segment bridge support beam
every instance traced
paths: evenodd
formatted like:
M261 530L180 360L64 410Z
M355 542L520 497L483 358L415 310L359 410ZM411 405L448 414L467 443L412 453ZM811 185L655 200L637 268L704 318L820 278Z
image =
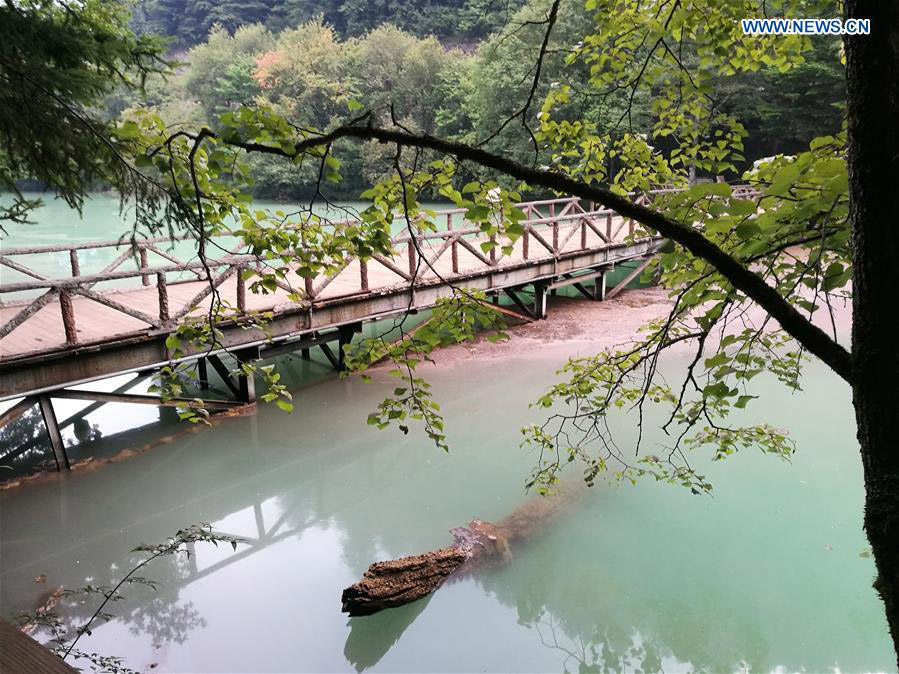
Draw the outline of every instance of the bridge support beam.
M546 319L547 315L547 292L548 284L544 281L539 281L534 283L534 297L533 316L537 319Z
M66 470L70 470L70 464L61 435L57 418L53 406L51 398L47 393L39 397L39 403L42 415L48 434L49 441L51 446L58 471Z
M594 284L592 287L593 300L598 301L604 301L606 298L606 273L604 272L595 278Z
M362 330L362 322L354 323L340 326L337 331L338 352L336 356L331 349L327 341L323 341L319 346L336 371L346 371L344 347L352 342L353 335Z
M503 290L507 296L511 299L517 308L525 315L532 319L535 317L531 307L527 306L518 295L517 292L520 288L504 288Z
M256 401L255 382L253 374L240 374L238 380L239 392L239 400L244 403L252 403Z
M197 373L199 386L201 390L208 390L209 384L207 362L205 357L202 357L197 360Z
M644 258L644 260L635 268L617 285L606 293L606 298L610 299L616 295L622 290L635 278L639 276L654 259L654 255L651 255Z

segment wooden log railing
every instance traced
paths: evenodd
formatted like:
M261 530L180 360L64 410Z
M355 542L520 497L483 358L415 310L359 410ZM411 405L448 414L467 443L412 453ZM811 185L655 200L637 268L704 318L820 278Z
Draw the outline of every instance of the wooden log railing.
M242 243L216 259L184 261L172 253L176 242L190 240L189 236L147 238L134 241L104 241L4 249L0 255L0 267L7 267L29 278L0 284L0 301L17 293L40 291L37 297L0 305L18 310L0 325L1 339L53 302L59 306L67 347L79 344L76 299L86 299L143 322L150 331L171 330L176 322L197 309L202 302L225 282L236 275L234 305L238 314L248 313L244 273L259 268L267 262L247 253ZM357 295L372 292L372 268L383 268L397 277L395 283L434 284L437 264L446 254L450 256L449 270L439 276L459 277L485 269L552 259L581 250L597 249L620 244L637 232L635 224L606 209L597 209L574 198L535 200L517 205L525 214L520 242L485 236L479 227L464 220L465 209L450 209L436 212L436 217L445 219L445 228L434 231L419 230L412 237L407 229L392 238L393 255L373 255L366 260L344 259L335 273L304 279L300 290L280 279L277 287L288 292L294 304L311 304L352 262L359 266L357 290L342 294ZM67 254L70 276L50 278L13 257ZM83 251L107 248L120 253L97 273L85 273ZM195 282L199 279L207 282L185 302L172 303L171 290L175 284ZM150 311L128 304L128 292L151 292L151 286L156 290L155 310ZM100 291L93 288L100 283L118 283L137 280L137 288ZM464 250L476 266L463 268L461 256ZM642 203L649 203L657 193L641 196ZM124 268L129 259L135 262L135 269ZM329 223L337 228L353 221ZM515 254L507 252L514 244Z

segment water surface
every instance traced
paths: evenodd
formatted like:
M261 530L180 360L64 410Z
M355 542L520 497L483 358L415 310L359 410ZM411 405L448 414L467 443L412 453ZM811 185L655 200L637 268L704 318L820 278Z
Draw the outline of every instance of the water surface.
M522 487L536 458L520 448L520 426L540 418L527 407L553 378L554 369L584 346L562 345L508 359L471 359L425 370L447 417L451 453L431 447L421 432L375 431L364 420L396 382L380 372L369 386L356 378L338 379L318 355L312 362L286 357L279 363L294 392L296 407L290 416L269 406L189 435L169 411L138 405L106 405L88 416L88 434L100 437L70 448L72 458L101 457L163 441L152 450L96 470L0 493L0 616L30 609L49 588L115 583L129 567L129 550L141 542L160 542L184 526L204 522L252 541L237 550L198 546L193 557L160 560L144 574L160 582L158 592L137 586L112 611L120 618L96 629L79 647L124 658L133 669L158 672L343 671L473 672L478 671L884 671L896 666L881 606L871 588L874 571L861 526L863 498L862 479L848 389L817 365L809 368L803 393L794 395L762 378L747 417L791 429L799 449L791 464L749 451L714 465L695 457L715 485L714 496L693 496L682 488L646 483L624 487L602 484L503 568L451 583L427 600L369 617L348 620L340 611L339 593L376 560L423 552L452 542L449 530L476 517L496 522L528 498ZM3 246L115 238L126 230L111 197L98 197L79 224L55 201L40 213L41 225L12 233ZM633 437L633 420L624 414L614 420L622 443ZM64 617L77 625L93 608L89 604L67 608ZM87 403L56 401L61 420ZM64 255L58 269L44 269L50 275L66 274ZM66 443L77 444L75 429L65 430Z
M862 483L847 390L821 368L811 367L804 394L792 395L772 383L751 416L792 429L800 450L791 464L748 452L706 467L716 488L714 497L698 497L680 488L647 483L628 487L599 484L586 500L517 554L507 567L447 585L429 600L370 617L349 620L340 613L339 591L358 578L371 561L426 551L450 542L449 529L476 517L498 521L527 498L521 487L535 457L519 449L519 426L533 418L527 406L551 376L567 346L538 357L467 362L431 369L428 374L447 415L452 452L445 456L416 432L375 431L364 422L392 379L379 375L373 384L330 376L320 364L290 360L298 405L290 416L263 405L255 415L233 419L94 472L70 475L58 483L32 485L0 494L2 563L0 610L6 616L32 603L43 588L32 579L46 573L49 585L73 586L117 580L135 543L159 541L187 524L205 522L255 541L237 551L200 546L191 560L162 560L146 573L162 583L158 592L134 588L131 602L114 608L120 619L101 627L81 643L87 650L124 655L132 668L178 672L301 671L715 671L874 671L894 668L882 607L870 586L874 571L861 528ZM100 426L127 415L128 405L97 411ZM166 419L155 430L179 428Z

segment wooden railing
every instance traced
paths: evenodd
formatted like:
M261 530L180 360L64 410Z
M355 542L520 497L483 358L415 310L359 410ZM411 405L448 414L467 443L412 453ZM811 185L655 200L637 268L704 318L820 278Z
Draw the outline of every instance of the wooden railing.
M150 331L167 331L196 308L227 280L236 275L235 293L229 299L238 313L247 313L247 292L242 272L249 267L259 268L267 262L245 252L243 243L212 260L183 261L171 251L175 243L191 238L186 237L150 238L130 242L108 241L4 249L0 255L0 265L28 276L29 280L0 284L0 301L16 293L43 291L37 298L0 305L8 317L0 326L0 340L50 304L58 303L68 347L79 343L73 297L82 297L144 322ZM364 294L386 285L372 283L372 271L376 266L389 271L404 285L430 284L437 281L432 271L447 253L451 259L440 276L457 278L494 268L523 264L621 244L635 233L635 223L607 209L598 209L575 198L530 201L519 205L527 217L520 223L524 230L512 256L503 253L502 247L512 243L507 240L497 241L485 252L479 245L487 241L478 227L464 221L464 208L437 211L437 218L445 218L446 229L415 235L414 239L405 233L392 237L393 255L374 255L367 260L347 259L335 273L304 280L300 289L278 280L277 286L301 299L299 305L314 303L326 288L354 263L358 268L358 286L339 296ZM70 276L51 278L13 258L22 256L67 254ZM85 273L81 268L80 251L110 248L120 254L96 273ZM175 309L169 299L171 285L205 279L201 289ZM155 310L149 312L146 301L139 307L129 300L129 294L155 285ZM132 290L116 289L100 292L93 287L102 282L120 282L139 278L140 286ZM463 249L475 266L464 268L460 263L460 253ZM196 278L169 280L169 275L185 273ZM638 199L647 205L662 190ZM151 255L167 264L151 264ZM134 260L135 269L123 268Z

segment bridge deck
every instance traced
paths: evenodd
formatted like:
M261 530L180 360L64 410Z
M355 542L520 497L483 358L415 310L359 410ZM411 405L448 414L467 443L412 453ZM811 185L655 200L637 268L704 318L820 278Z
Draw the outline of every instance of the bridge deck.
M271 310L273 317L268 333L224 324L223 346L240 347L389 315L411 308L424 309L453 292L449 284L486 290L512 287L610 265L654 252L656 239L632 239L633 224L610 211L585 208L574 198L521 204L527 215L524 236L516 241L510 254L482 252L483 235L464 221L455 229L417 236L413 245L408 236L394 237L394 257L351 262L337 274L306 282L296 274L270 295L248 293L238 271L259 261L237 250L211 263L220 297L242 314ZM199 263L184 263L171 254L171 240L149 240L133 249L126 243L117 262L92 275L80 269L79 250L116 246L112 242L1 251L0 264L16 270L23 281L0 284L0 299L25 292L42 294L0 306L0 399L157 364L169 359L163 340L181 317L205 313L212 297L207 279L178 280L201 271ZM73 276L51 279L17 261L31 255L69 254ZM128 288L97 290L94 285L142 281L146 285ZM445 217L461 222L461 210L443 212ZM140 260L135 269L123 270L133 260Z

